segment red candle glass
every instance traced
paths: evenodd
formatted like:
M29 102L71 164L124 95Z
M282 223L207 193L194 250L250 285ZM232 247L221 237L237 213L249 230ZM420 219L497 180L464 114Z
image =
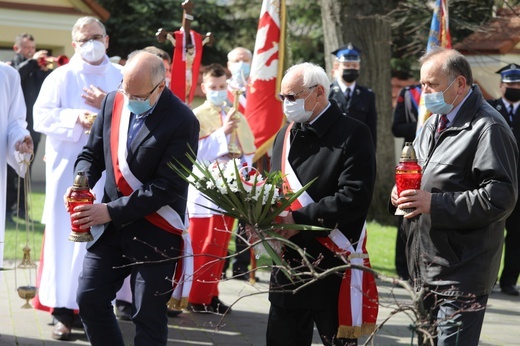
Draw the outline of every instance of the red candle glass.
M422 176L422 168L417 162L416 154L411 143L407 141L403 148L400 161L395 170L395 178L398 197L402 191L412 189L420 189ZM413 208L401 209L397 208L395 215L404 215L413 211Z
M72 215L76 206L88 204L93 204L94 200L94 196L90 191L88 184L88 180L84 172L78 172L75 178L74 183L67 198L68 207L71 218L71 232L68 239L75 242L87 242L93 240L93 237L89 229L80 229L80 226L74 224L75 219Z

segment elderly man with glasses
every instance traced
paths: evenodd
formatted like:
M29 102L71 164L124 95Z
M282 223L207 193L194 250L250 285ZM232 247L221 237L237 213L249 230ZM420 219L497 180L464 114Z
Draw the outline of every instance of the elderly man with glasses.
M185 154L191 150L197 151L199 132L199 123L191 110L166 87L164 65L160 58L150 53L141 51L130 55L124 70L124 75L120 90L108 94L86 145L76 161L75 172L86 171L91 186L105 173L104 193L100 203L75 207L73 216L82 229L91 229L94 240L88 246L79 283L77 298L86 333L92 345L124 346L124 338L115 317L110 308L111 302L124 279L129 275L134 299L132 306L132 321L136 326L133 345L166 345L168 340L166 305L171 296L172 283L176 263L183 257L182 248L191 254L185 242L187 225L186 204L189 184L171 169L170 164L180 163L191 169L191 163ZM176 269L189 268L187 262L185 266L179 265ZM177 277L176 286L183 283ZM185 256L182 261L191 259Z
M72 42L75 52L69 63L54 70L45 80L34 106L34 129L46 135L45 155L46 169L46 196L42 221L45 225L45 238L41 261L43 265L41 270L39 292L36 304L38 308L50 308L56 321L52 336L56 340L70 340L72 326L75 318L73 311L79 309L76 300L76 290L85 252L85 244L68 241L70 230L69 215L63 205L62 195L73 182L73 166L77 156L88 140L88 131L92 125L92 115L99 113L105 93L116 89L122 78L121 67L112 64L106 55L109 39L103 25L98 19L91 17L81 17L72 28ZM97 196L101 199L103 182L93 188ZM127 293L121 300L131 301L131 293Z
M279 233L304 250L317 274L345 264L340 257L350 255L365 265L369 264L365 246L366 235L365 221L372 196L376 170L374 149L368 127L360 121L345 116L335 102L328 101L329 83L327 75L321 67L308 63L302 63L289 68L282 81L280 97L283 101L283 108L289 124L280 130L274 142L272 160L272 170L281 170L286 177L285 188L294 192L317 177L314 182L291 208L287 216L282 218ZM271 303L267 331L267 345L311 345L314 324L324 345L355 345L361 333L373 330L377 316L377 291L373 279L366 274L337 271L314 282L311 275L294 276L292 282L279 267L272 270L269 298ZM293 248L286 246L283 255L286 262L295 270L309 273L299 253ZM295 223L327 227L332 231L293 231L290 225ZM342 239L341 243L335 244L337 239Z

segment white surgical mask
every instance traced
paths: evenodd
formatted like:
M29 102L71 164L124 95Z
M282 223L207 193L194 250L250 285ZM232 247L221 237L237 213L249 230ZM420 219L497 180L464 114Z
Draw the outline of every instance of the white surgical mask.
M246 79L249 77L250 73L250 63L240 61L232 64L231 73L234 75L241 73L245 80Z
M425 106L431 113L436 114L448 114L453 108L453 104L447 104L444 99L444 94L453 84L455 81L454 79L451 84L442 92L438 92L426 94L424 94L424 100ZM453 102L457 99L458 95L457 96Z
M207 90L207 100L211 103L216 106L222 106L225 101L226 101L227 97L227 90Z
M293 103L286 98L283 103L284 113L290 122L303 123L307 122L311 117L315 107L316 107L317 103L312 110L305 110L305 100L314 92L315 88L313 88L312 92L304 99L296 99Z
M90 63L95 63L101 60L104 56L106 51L104 43L97 40L91 40L86 42L81 46L79 48L79 52L82 58L86 61Z

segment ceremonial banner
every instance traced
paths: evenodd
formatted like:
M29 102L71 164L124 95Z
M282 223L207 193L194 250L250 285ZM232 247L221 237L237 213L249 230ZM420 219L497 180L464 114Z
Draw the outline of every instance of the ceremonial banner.
M255 161L264 155L271 147L275 136L285 122L281 100L278 97L279 89L284 67L285 21L285 0L263 0L259 21L252 62L250 78L247 91L247 102L245 112L246 117L255 137L256 154L253 160Z
M190 40L191 44L187 44L187 37L182 29L174 33L175 45L172 62L170 88L172 92L184 102L191 106L194 97L201 61L203 45L201 35L194 31L190 31Z
M427 52L430 51L432 47L438 46L446 48L451 48L451 36L449 30L449 21L447 0L436 0L435 6L432 19L429 36L427 47ZM423 125L426 120L432 114L425 108L423 94L421 94L418 111L417 134L421 131Z

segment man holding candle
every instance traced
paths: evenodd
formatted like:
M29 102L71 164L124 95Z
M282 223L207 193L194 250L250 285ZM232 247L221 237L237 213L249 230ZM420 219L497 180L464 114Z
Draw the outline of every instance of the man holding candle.
M517 196L517 171L518 149L511 130L501 115L485 101L478 86L474 84L469 62L459 52L450 49L434 48L421 58L421 80L426 106L432 113L414 143L418 161L423 170L421 189L403 190L399 197L394 186L391 197L391 204L402 209L415 208L404 216L404 227L407 240L407 256L410 273L417 289L426 288L430 293L425 296L424 305L431 318L433 328L429 331L435 338L438 345L478 345L487 300L495 282L500 264L505 219L512 212Z

